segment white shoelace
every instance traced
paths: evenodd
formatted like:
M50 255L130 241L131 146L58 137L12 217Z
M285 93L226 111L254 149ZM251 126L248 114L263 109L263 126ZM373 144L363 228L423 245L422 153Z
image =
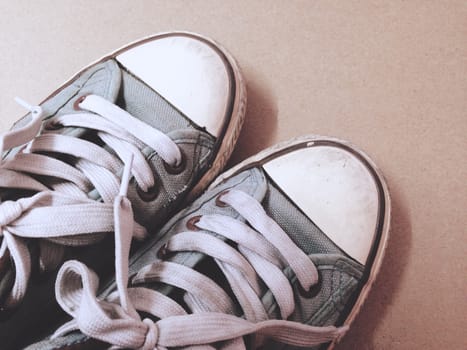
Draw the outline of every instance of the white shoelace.
M146 350L184 347L192 349L215 349L211 344L222 341L222 349L246 349L242 336L255 333L255 345L260 345L265 337L296 346L312 346L337 339L346 332L347 327L315 327L286 320L295 309L294 295L289 281L283 271L287 265L293 270L302 288L309 290L318 280L317 269L309 258L266 213L259 202L244 192L232 189L221 195L222 201L233 208L248 221L251 226L227 216L217 215L202 215L196 223L197 228L213 232L237 244L237 250L223 240L202 231L188 231L179 233L170 238L162 250L168 253L185 252L199 252L212 257L225 276L244 314L244 318L231 315L237 307L225 291L212 280L201 273L181 264L159 260L142 268L132 280L132 287L127 288L128 276L128 249L131 239L131 209L126 205L117 207L116 216L116 277L117 290L103 300L97 299L98 277L83 264L77 261L69 261L60 269L56 284L56 295L58 303L74 319L55 332L54 338L75 330L79 330L90 337L104 341L116 347ZM176 301L157 291L138 286L139 284L161 282L186 291L183 302L190 310L190 314ZM260 278L275 297L283 320L268 320L268 313L261 301ZM136 310L150 314L160 320L141 319Z
M28 105L22 100L17 101L31 111L32 119L28 124L0 135L0 152L20 147L20 151L0 162L0 187L31 190L38 192L32 196L0 203L0 262L12 257L15 268L15 281L4 307L12 307L24 298L31 271L31 256L26 238L44 238L39 242L40 251L39 262L41 270L45 271L56 267L63 259L65 246L89 245L100 241L105 233L114 231L114 199L119 198L120 176L124 164L130 162L133 166L127 168L128 178L123 181L122 186L128 186L130 171L141 190L147 191L155 185L154 175L142 152L148 146L155 150L166 163L175 165L182 161L179 148L168 136L142 122L112 103L97 95L88 95L78 104L82 112L54 117L47 122L49 126L83 128L94 131L98 138L107 145L108 150L89 141L75 137L77 129L70 129L62 133L43 126L43 113L41 107ZM134 222L134 227L129 234L142 239L146 234L145 228ZM74 159L72 164L46 154L55 154ZM89 192L95 188L102 199L98 201L89 197Z

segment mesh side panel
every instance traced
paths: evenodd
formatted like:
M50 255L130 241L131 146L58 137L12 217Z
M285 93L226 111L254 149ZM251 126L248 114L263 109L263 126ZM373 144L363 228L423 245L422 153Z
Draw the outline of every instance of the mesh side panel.
M336 321L352 293L355 289L358 282L356 278L345 273L335 266L319 266L321 285L317 286L319 292L314 296L308 298L301 295L297 288L297 282L294 286L295 290L296 311L291 318L293 320L310 324L314 326L323 326L334 325Z
M121 89L117 104L134 116L148 124L166 133L175 130L189 128L192 124L176 109L162 97L149 87L126 71L122 69L122 82Z
M214 147L214 140L210 135L194 129L190 121L161 96L132 74L123 69L121 71L122 76L121 87L117 104L135 117L165 133L175 140L185 155L185 170L178 174L168 174L163 161L154 153L149 159L156 174L156 184L158 193L155 200L148 203L140 200L134 188L129 188L129 196L132 200L137 220L144 225L149 225L153 228L157 227L165 220L163 220L179 202L182 197L181 194L187 192L192 184L208 166L209 157Z
M323 254L327 256L326 261L316 261L320 275L320 283L315 288L316 292L311 296L306 297L301 294L295 276L289 271L294 291L296 307L295 312L288 318L291 320L316 326L332 325L336 323L344 306L348 301L353 291L357 288L359 272L346 273L346 268L336 261L343 259L347 261L353 266L360 270L360 266L346 257L345 253L336 246L307 216L303 214L283 192L269 179L268 184L268 190L263 202L264 207L267 212L286 232L297 245L309 255ZM298 350L302 348L271 342L264 347L271 350L288 349L286 350ZM268 310L271 316L278 312L277 306ZM317 350L323 347L318 345L310 350Z
M301 295L298 286L298 282L293 283L296 307L295 312L288 318L290 320L315 326L324 326L335 325L339 318L343 309L350 299L358 284L358 271L356 276L346 273L342 268L338 262L334 265L330 264L319 265L320 283L317 287L317 292L315 295L308 297ZM271 350L303 350L304 348L292 346L270 341L265 348ZM323 349L323 344L309 349L314 350Z
M134 212L138 222L149 227L153 230L165 221L167 217L183 198L183 194L188 192L192 185L209 166L209 157L215 144L208 136L202 135L198 132L193 130L190 135L184 135L180 132L174 132L171 134L177 141L177 145L185 155L185 165L183 170L178 174L168 174L163 161L156 153L149 157L149 160L155 173L156 190L157 194L154 201L146 202L142 201L138 195L135 185L129 188L128 196L132 201Z
M265 210L285 231L297 245L308 254L331 253L343 253L340 249L309 219L280 191L272 181L268 181L268 190L263 203Z

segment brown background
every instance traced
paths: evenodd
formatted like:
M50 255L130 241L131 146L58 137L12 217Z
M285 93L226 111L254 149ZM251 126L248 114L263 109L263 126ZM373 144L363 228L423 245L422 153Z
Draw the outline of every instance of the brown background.
M467 185L467 3L463 1L324 1L44 1L1 1L0 17L0 56L1 76L0 87L1 131L24 113L12 100L17 95L36 104L83 66L128 42L153 33L175 29L195 31L213 37L230 50L240 63L248 84L249 102L245 127L233 157L233 164L276 142L306 133L327 134L350 140L368 152L385 173L393 198L392 235L381 273L360 315L338 349L467 349L467 263L466 221Z

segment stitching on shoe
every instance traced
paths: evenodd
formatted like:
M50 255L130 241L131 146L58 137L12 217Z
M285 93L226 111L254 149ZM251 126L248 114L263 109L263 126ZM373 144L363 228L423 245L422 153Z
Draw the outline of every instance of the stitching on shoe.
M219 186L216 189L216 191L212 190L212 195L208 197L197 203L196 201L188 208L183 210L176 214L174 216L166 225L162 227L163 231L159 231L154 237L154 239L146 244L144 248L139 251L137 255L135 254L132 258L130 262L130 269L136 264L139 259L150 251L153 250L159 241L164 240L164 237L181 221L198 210L209 202L215 199L220 192L227 189L233 188L237 186L241 185L248 181L253 177L252 181L257 184L259 180L253 180L258 178L258 174L250 172L248 176L238 179L231 184L227 187ZM235 217L236 218L240 217L238 213ZM217 210L221 209L216 207L216 211ZM167 225L170 223L170 226Z

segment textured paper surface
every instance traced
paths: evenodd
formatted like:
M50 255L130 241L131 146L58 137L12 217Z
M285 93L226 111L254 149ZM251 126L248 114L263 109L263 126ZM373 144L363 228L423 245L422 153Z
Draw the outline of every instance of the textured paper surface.
M214 38L228 48L239 61L248 84L249 102L245 126L231 165L276 142L306 133L325 134L350 140L370 154L383 171L390 187L393 200L392 234L380 276L356 321L338 349L467 349L465 330L467 310L466 218L467 210L467 3L463 1L177 1L23 1L3 1L0 16L0 62L2 69L0 84L1 130L7 128L24 113L12 100L17 95L36 104L83 66L128 42L153 33L175 29L195 31Z

